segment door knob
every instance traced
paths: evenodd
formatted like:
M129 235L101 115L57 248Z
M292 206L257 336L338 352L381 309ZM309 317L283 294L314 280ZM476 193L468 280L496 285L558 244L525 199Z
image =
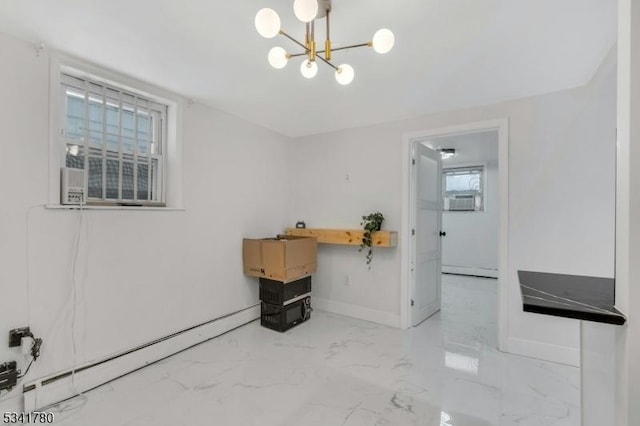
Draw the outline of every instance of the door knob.
M446 236L446 232L440 231L439 233L440 237Z

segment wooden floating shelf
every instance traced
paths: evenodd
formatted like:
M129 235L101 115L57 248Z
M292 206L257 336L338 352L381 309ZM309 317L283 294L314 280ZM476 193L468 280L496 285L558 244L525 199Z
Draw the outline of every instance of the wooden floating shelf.
M315 237L318 243L331 244L350 245L359 246L362 241L364 231L356 229L328 229L306 228L287 228L284 234L292 236ZM372 232L372 246L379 247L397 247L397 231L383 231Z

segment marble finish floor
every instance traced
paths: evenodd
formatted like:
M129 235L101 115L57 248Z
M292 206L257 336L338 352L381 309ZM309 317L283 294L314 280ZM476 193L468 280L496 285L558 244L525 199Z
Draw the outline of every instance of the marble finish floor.
M502 353L496 349L496 280L443 275L443 310L417 327L405 331L315 310L310 321L282 334L263 328L255 322L110 383L55 407L56 425L73 426L258 425L333 426L378 425L471 426L580 426L579 369Z

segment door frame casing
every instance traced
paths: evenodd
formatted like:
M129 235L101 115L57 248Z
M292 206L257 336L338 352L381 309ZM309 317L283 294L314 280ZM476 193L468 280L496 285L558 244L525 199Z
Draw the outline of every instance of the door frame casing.
M505 351L508 333L508 304L509 296L508 273L508 198L509 152L508 148L509 126L508 118L491 120L474 122L408 133L403 135L402 157L402 212L400 233L401 265L400 312L400 324L403 329L409 328L411 319L411 290L413 285L411 281L411 240L412 216L411 207L416 204L411 201L412 175L411 171L412 163L412 145L434 137L439 137L493 130L498 131L499 145L499 205L498 290L498 310L497 314L498 324L498 349Z

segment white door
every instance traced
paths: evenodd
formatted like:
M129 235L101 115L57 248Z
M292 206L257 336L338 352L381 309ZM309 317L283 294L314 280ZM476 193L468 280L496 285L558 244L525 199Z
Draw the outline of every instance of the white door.
M418 142L413 144L412 161L412 193L411 246L412 250L411 261L411 281L412 285L411 314L411 323L415 326L441 309L441 254L442 192L441 180L442 172L441 157L439 153Z

